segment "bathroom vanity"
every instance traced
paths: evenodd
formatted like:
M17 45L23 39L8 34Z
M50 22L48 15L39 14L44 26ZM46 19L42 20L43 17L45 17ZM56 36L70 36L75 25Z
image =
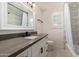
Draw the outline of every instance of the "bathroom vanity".
M32 36L30 39L26 38L31 36L26 36L25 38L22 34L22 36L20 35L16 35L18 34L14 35L7 34L5 35L0 35L0 56L3 57L43 57L47 56L47 45L48 47L47 40L48 39L47 36L49 34L43 34L35 35L38 37ZM35 31L35 17L34 19L35 15L34 12L34 8L33 4L22 2L2 2L4 3L0 3L0 16L1 14L0 19L0 30L31 30ZM9 39L7 38L10 37ZM15 37L16 36L18 37Z
M41 34L36 36L38 36L38 37L34 39L25 39L25 37L14 38L12 39L4 40L0 41L0 56L5 57L46 57L47 55L47 48L48 46L47 41L48 39L47 34Z
M40 41L39 41L34 44L23 52L20 54L16 56L19 57L17 56L21 57L46 57L47 55L47 42L46 44L47 40L47 37L42 38Z

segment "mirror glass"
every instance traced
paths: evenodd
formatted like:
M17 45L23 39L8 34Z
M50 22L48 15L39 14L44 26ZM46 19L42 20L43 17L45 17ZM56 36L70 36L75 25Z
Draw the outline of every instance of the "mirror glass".
M8 18L7 22L8 24L17 25L22 25L22 23L23 11L22 11L16 7L8 3Z
M28 25L29 27L33 27L34 21L33 17L33 13L31 11L28 15Z
M8 13L8 18L7 23L11 25L15 25L27 27L33 27L33 20L34 22L33 17L33 12L24 7L26 11L24 11L24 10L20 8L20 9L14 5L9 3L8 4L8 11L7 15Z

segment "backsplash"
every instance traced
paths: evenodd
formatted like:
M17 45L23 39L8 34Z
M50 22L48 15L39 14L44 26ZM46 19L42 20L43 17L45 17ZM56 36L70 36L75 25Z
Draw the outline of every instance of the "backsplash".
M18 37L22 37L26 34L24 33L14 33L12 34L8 34L0 35L0 41L9 39Z
M22 37L26 36L35 35L38 33L36 32L24 32L20 33L16 33L6 34L0 35L0 41L9 39L13 38Z

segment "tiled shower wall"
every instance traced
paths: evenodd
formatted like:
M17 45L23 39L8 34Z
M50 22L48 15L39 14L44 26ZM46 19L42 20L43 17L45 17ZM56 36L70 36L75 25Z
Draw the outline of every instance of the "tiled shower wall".
M75 2L76 3L71 3L69 4L70 12L71 24L72 36L73 40L73 44L77 44L78 46L79 42L79 3Z

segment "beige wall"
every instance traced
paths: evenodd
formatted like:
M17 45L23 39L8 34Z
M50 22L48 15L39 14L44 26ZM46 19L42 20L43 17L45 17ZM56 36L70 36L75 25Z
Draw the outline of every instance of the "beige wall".
M44 21L43 26L43 31L41 32L46 33L50 34L49 35L48 38L49 36L49 40L53 40L57 42L63 42L64 40L64 28L63 19L64 21L63 16L63 10L64 6L63 8L64 5L60 6L62 7L57 6L59 7L56 7L49 9L43 13L43 17L42 20ZM61 14L61 21L60 19L61 23L61 27L59 28L55 28L55 26L53 24L51 17L52 14L54 13L57 12Z
M43 30L42 25L44 25L40 22L36 20L38 19L42 20L42 13L41 9L37 6L35 8L35 27L37 28L35 28L38 33L42 33L42 28Z
M38 33L47 33L47 34L50 34L48 36L49 37L49 40L54 40L54 41L58 41L59 42L59 41L64 41L63 39L64 39L64 28L63 27L64 27L64 24L63 24L63 8L64 8L64 4L63 4L60 6L60 5L57 5L56 6L54 5L54 6L52 6L52 7L51 6L48 6L48 7L51 7L51 8L48 9L46 10L42 10L39 6L36 7L36 29L37 29ZM61 14L61 20L60 21L61 21L61 27L60 28L54 28L55 26L53 26L53 22L52 22L51 16L53 13L57 12ZM37 21L37 19L41 19L44 23L43 24ZM37 3L38 4L38 3ZM43 3L42 4L43 4ZM54 3L55 4L55 3ZM58 3L57 4L58 4ZM60 3L59 3L60 4ZM44 6L43 7L44 7ZM44 8L43 8L44 9Z

